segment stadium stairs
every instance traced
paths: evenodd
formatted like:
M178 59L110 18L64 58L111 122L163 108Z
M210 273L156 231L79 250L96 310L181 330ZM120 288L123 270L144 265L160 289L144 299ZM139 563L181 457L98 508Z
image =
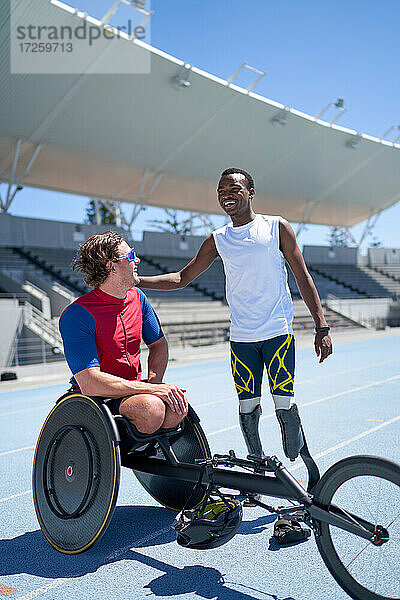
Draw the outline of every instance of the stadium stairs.
M360 267L372 278L383 287L388 290L391 294L396 295L400 295L400 265L384 265L380 266L376 266Z
M156 274L159 273L163 273L174 272L182 268L182 261L174 259L164 259L164 264L163 264L154 258L147 256L141 256L141 265L140 272L143 276ZM208 285L203 285L197 281L188 284L185 289L192 291L198 292L198 294L191 294L198 298L202 296L206 299L221 301L224 299L224 294L220 291L211 290ZM154 296L154 290L148 290L149 296ZM152 267L154 270L150 273L148 267ZM209 283L211 279L207 278L207 282Z

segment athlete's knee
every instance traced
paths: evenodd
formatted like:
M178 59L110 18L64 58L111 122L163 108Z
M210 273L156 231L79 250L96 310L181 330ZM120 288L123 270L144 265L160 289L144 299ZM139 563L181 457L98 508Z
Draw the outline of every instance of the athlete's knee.
M187 415L188 409L185 409L183 413L178 413L174 411L167 405L165 413L165 418L162 427L167 429L177 427L184 419Z
M163 424L166 412L165 406L162 400L156 396L148 394L140 394L142 395L131 396L124 399L120 406L120 414L129 419L141 433L146 433L151 434L158 430Z
M242 414L249 414L253 412L255 408L257 408L259 405L261 409L260 405L261 401L261 397L253 397L255 398L243 399L239 399L239 413Z

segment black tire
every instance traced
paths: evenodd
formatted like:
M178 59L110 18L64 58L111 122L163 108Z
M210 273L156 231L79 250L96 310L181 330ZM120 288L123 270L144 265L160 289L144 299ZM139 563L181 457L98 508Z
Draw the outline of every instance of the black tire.
M162 476L145 473L133 470L134 473L140 483L153 498L162 505L168 508L179 511L184 507L191 508L200 503L204 498L207 488L205 485L200 488L195 496L191 497L194 486L192 483L173 479L169 480ZM208 442L196 414L192 411L185 419L183 432L175 437L171 439L171 447L179 462L195 463L196 459L210 458L211 454ZM157 458L162 461L166 461L160 448L157 448Z
M33 470L33 495L36 514L43 533L51 545L60 552L67 554L76 554L86 551L98 540L105 531L113 514L118 494L120 471L120 457L116 431L113 420L107 408L91 398L78 393L71 393L61 398L48 416L39 435L35 452Z
M388 460L371 456L353 456L340 461L332 466L323 476L314 491L315 500L326 507L331 503L368 521L386 528L389 533L389 540L379 547L364 539L325 523L320 522L320 535L316 537L317 546L323 560L333 577L349 596L355 600L400 600L400 572L399 567L400 545L400 466Z

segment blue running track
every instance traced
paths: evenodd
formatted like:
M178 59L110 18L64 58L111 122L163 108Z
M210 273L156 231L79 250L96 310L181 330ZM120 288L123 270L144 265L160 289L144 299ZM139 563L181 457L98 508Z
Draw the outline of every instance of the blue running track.
M0 596L8 594L15 600L62 600L157 599L282 600L341 600L349 597L336 584L320 558L313 538L302 544L280 547L271 538L275 517L257 508L245 508L243 524L233 540L218 550L194 551L179 548L170 525L175 513L160 506L143 490L129 470L123 468L118 504L108 529L97 545L84 554L73 556L59 554L47 543L38 526L33 507L31 487L31 472L34 446L43 421L57 397L66 391L64 384L0 392L1 435L0 440L0 510ZM319 366L311 348L297 350L296 396L310 448L322 472L343 457L358 454L375 454L400 463L400 392L400 335L335 345L335 355ZM188 397L200 416L213 452L225 452L232 448L242 457L246 453L238 425L237 404L227 359L169 368L166 380L186 387ZM279 431L268 390L264 384L262 435L265 451L283 458ZM304 480L305 472L300 460L288 464L298 479ZM268 503L279 502L268 497Z

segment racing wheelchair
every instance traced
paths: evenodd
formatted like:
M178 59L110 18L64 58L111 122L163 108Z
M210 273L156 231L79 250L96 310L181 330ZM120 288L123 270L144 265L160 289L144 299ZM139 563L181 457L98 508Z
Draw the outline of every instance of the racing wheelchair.
M355 600L400 600L399 550L400 546L400 466L388 460L370 456L353 456L337 462L321 477L308 451L303 457L308 473L307 490L299 483L276 457L252 455L242 460L232 451L225 455L212 455L196 412L190 406L187 418L175 429L158 431L150 435L140 434L122 415L113 415L104 400L69 391L58 399L41 429L35 451L33 470L33 489L35 509L40 526L49 543L57 550L66 554L76 554L88 550L104 533L112 517L118 494L121 465L131 469L147 492L162 505L175 510L195 514L196 507L203 505L212 491L223 489L233 490L237 493L222 498L227 505L254 494L260 494L290 501L290 506L274 508L256 500L260 507L283 516L294 515L301 518L313 531L321 557L338 584Z

